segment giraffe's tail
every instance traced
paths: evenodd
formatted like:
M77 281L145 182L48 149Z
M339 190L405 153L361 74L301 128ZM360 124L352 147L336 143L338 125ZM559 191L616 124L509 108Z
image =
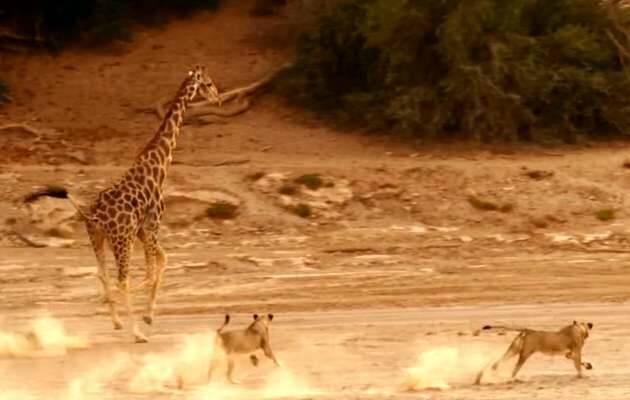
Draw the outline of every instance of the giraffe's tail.
M23 198L24 203L31 203L35 201L41 197L51 197L55 198L68 199L82 217L86 219L90 219L90 216L86 213L75 199L68 192L66 188L59 186L48 186L41 189L30 193Z

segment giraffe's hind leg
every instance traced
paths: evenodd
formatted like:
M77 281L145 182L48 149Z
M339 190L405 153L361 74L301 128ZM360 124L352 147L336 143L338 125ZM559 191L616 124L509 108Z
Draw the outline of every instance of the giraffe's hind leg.
M143 316L143 320L146 324L151 325L153 318L153 311L155 307L155 300L154 289L158 277L159 269L163 263L162 257L163 253L161 250L158 250L159 246L157 242L157 233L144 227L139 231L138 236L144 245L146 268L146 276L145 280L149 287L148 301L146 314ZM159 264L156 271L156 260Z
M151 287L155 279L155 274L156 254L154 241L151 237L151 235L146 233L145 229L140 229L137 235L139 239L143 244L145 256L145 278L143 282L138 286L133 288L132 292L134 292L138 289L141 289L147 287Z
M160 245L156 242L154 247L155 251L156 267L153 281L150 290L147 313L143 318L144 322L150 325L153 321L157 300L157 294L160 288L166 266L166 261L167 259L166 254Z
M130 325L130 330L135 339L136 343L146 343L148 340L144 334L140 331L134 314L130 288L129 267L131 249L135 235L131 237L118 238L112 247L115 255L118 269L118 282L119 288L124 297Z
M114 329L121 329L122 325L116 307L115 301L113 297L110 285L110 281L106 263L105 250L105 233L92 225L87 226L88 235L96 257L98 266L98 277L102 284L104 295L104 301L108 306Z
M147 214L138 235L143 242L145 250L145 256L147 260L147 279L151 279L150 286L150 291L148 299L147 312L143 317L144 323L151 325L153 321L157 298L157 293L160 287L166 265L166 254L159 244L158 239L161 215L164 207L163 201L160 201L156 211Z

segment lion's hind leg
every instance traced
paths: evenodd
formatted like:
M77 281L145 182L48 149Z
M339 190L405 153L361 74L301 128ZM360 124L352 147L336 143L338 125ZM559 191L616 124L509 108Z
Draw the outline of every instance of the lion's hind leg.
M522 333L520 333L513 341L508 348L504 354L497 360L492 364L491 369L494 371L496 371L500 365L517 355L520 354L522 346ZM480 384L487 367L484 367L476 376L475 384Z
M499 365L518 355L520 355L522 350L524 333L520 333L513 341L508 348L501 358L496 361L492 366L492 369L495 370L497 369Z
M211 356L208 368L207 377L207 383L211 382L214 372L217 368L217 367L221 362L225 360L226 355L222 353L216 354L218 353L215 353Z
M476 377L475 384L475 385L479 385L481 382L485 369L485 368L480 371L479 372Z
M233 374L234 369L235 365L234 359L232 357L228 357L228 361L227 371L226 373L228 381L233 384L240 384L240 381L234 379Z
M523 347L523 339L526 333L521 332L514 339L503 355L496 361L492 365L492 370L495 371L500 367L498 366L508 361L512 358L516 356L521 354L521 350ZM479 385L487 368L487 366L479 372L475 380L475 385Z
M520 355L519 353L519 358L516 364L513 369L512 374L512 378L516 378L515 377L520 370L524 364L533 353L529 352L521 351Z

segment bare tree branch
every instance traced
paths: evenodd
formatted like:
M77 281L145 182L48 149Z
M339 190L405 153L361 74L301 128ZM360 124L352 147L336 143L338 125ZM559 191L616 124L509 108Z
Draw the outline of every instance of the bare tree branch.
M43 132L29 125L22 123L9 123L0 126L0 131L6 130L10 130L14 129L23 131L31 134L35 136L39 139L46 134L43 133Z
M260 79L252 83L245 86L229 90L220 94L221 101L223 104L220 108L217 101L200 100L189 104L190 109L187 113L187 119L194 118L196 123L204 122L198 117L210 115L226 118L235 116L243 113L251 107L251 99L249 97L256 95L280 73L294 65L291 63L286 63L271 73ZM163 118L165 114L165 109L170 104L170 100L161 99L155 106L154 111L159 118Z

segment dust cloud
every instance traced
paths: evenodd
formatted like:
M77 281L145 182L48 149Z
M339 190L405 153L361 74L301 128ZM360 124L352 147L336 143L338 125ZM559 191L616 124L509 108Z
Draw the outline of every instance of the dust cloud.
M107 387L114 378L125 370L130 363L130 359L128 355L124 353L119 353L108 359L107 363L103 363L77 378L71 379L64 393L57 397L60 400L101 400L107 392Z
M269 366L269 373L253 385L234 385L227 383L222 375L224 366L220 366L213 382L207 384L207 374L210 361L214 355L215 331L184 336L173 348L162 353L149 353L138 359L126 352L120 352L108 357L106 362L95 361L88 366L87 371L67 378L63 387L55 392L39 393L37 387L14 386L8 387L0 384L0 400L32 400L42 398L57 400L98 400L111 397L114 384L118 386L121 377L125 377L122 383L132 393L161 393L178 394L189 400L222 399L240 399L261 398L265 399L307 397L320 392L314 391L303 378L296 375L290 368ZM61 322L53 318L45 317L32 321L25 333L0 331L0 355L12 357L65 356L69 350L88 347L88 339L67 334ZM180 382L184 384L182 391L178 386Z
M316 391L302 378L293 373L287 366L284 365L277 368L269 375L265 386L262 390L262 398L294 398L307 397L323 393L320 391Z
M32 400L44 398L55 400L100 400L108 396L108 386L115 378L118 374L123 372L130 363L129 356L123 353L118 353L108 359L107 363L100 363L83 374L71 379L64 388L54 393L38 393L34 390L30 391L10 389L6 390L0 390L0 400Z
M0 400L32 400L36 399L36 397L26 392L14 390L9 390L7 391L3 390L0 394Z
M68 350L89 348L89 344L88 340L82 336L69 335L60 321L54 318L47 316L35 319L31 322L29 328L25 333L4 331L0 331L0 357L33 357L56 356L65 355Z
M157 392L170 393L179 392L179 383L183 384L183 390L187 392L188 400L222 399L279 398L310 396L315 393L304 380L296 375L286 366L274 367L259 387L251 388L241 385L234 385L226 382L224 377L225 365L219 365L211 383L207 383L207 376L210 362L215 355L215 345L216 332L210 332L185 336L177 347L171 352L145 355L137 371L130 380L129 389L135 393L144 393ZM220 350L217 356L217 362L223 364L223 354Z
M404 389L411 391L419 391L429 389L438 389L443 390L450 389L452 385L472 384L480 370L485 368L492 359L492 352L488 352L486 347L463 347L441 346L423 351L418 357L415 365L405 370ZM494 379L501 379L495 375Z
M285 366L277 367L266 377L264 382L260 387L254 388L250 388L240 385L234 385L218 380L195 390L188 396L188 400L245 400L255 398L263 399L286 398L308 398L314 395L323 393L323 392L312 389L308 383L302 378L298 376Z
M129 388L132 392L140 393L160 391L167 391L177 388L179 382L185 385L205 382L210 360L213 355L216 332L202 333L185 336L174 351L158 354L152 353L144 356L139 369L130 381Z

